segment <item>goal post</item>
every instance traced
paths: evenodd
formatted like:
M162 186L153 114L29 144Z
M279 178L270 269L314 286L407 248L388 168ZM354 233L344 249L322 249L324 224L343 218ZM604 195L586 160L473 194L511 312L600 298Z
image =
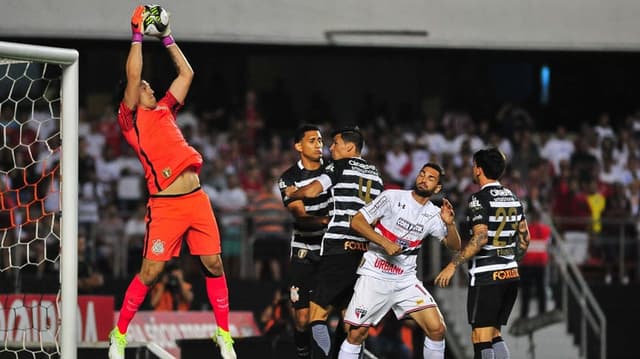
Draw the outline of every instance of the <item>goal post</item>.
M62 70L60 85L60 138L61 142L60 161L60 205L64 215L60 219L60 308L60 328L59 342L55 344L59 349L59 358L75 359L77 355L77 345L78 337L76 325L76 316L78 295L77 291L78 267L77 237L78 233L77 223L78 181L78 102L79 91L78 78L78 63L79 55L77 50L71 49L6 42L0 41L0 61L18 61L33 62L59 65Z

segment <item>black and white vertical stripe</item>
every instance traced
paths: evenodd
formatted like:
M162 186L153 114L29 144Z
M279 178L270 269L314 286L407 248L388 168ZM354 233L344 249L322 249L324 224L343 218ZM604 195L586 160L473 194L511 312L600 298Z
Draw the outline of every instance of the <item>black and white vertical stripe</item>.
M284 194L286 187L293 185L299 188L311 183L324 173L324 168L312 171L304 168L300 160L292 166L283 173L279 180L279 187L285 208L293 201ZM316 227L303 226L298 222L294 220L293 227L293 233L291 245L292 248L302 248L312 250L320 250L321 241L326 230L326 225L319 225ZM315 198L304 198L303 202L306 214L313 216L329 216L329 207L331 198L329 192L325 191Z
M384 189L381 177L376 167L359 157L338 160L326 167L326 173L331 179L332 184L330 189L333 200L333 206L329 214L332 218L327 231L323 238L321 255L344 253L344 241L352 241L367 242L350 228L350 220L364 205L377 197Z
M470 285L483 285L495 283L493 276L494 271L507 270L517 268L517 263L515 259L515 252L518 224L524 217L523 206L515 194L497 182L485 185L482 189L470 196L467 217L471 228L478 224L485 224L488 228L488 241L469 263Z

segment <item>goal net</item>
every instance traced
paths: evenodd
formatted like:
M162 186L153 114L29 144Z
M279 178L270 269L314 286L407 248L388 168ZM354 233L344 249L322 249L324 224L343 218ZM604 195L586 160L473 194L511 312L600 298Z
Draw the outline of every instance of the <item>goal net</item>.
M76 358L77 340L76 324L77 290L77 199L78 54L76 50L4 42L0 42L0 358Z

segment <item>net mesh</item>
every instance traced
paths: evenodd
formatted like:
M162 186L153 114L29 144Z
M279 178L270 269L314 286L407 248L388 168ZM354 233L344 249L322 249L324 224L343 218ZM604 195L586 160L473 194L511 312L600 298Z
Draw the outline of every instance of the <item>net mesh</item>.
M58 65L43 63L14 61L0 58L0 284L0 358L46 358L59 357L58 335L59 331L59 320L57 300L59 293L58 275L60 254L60 149L60 87L62 68Z

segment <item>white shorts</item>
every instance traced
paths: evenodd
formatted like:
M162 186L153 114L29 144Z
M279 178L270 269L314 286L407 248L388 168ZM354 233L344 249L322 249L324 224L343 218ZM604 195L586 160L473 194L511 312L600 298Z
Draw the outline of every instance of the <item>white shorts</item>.
M417 278L410 278L399 282L383 280L368 276L360 276L357 281L354 288L354 293L346 311L344 321L355 326L375 326L381 321L390 309L393 309L396 318L401 319L410 313L437 306L436 302L431 295Z

